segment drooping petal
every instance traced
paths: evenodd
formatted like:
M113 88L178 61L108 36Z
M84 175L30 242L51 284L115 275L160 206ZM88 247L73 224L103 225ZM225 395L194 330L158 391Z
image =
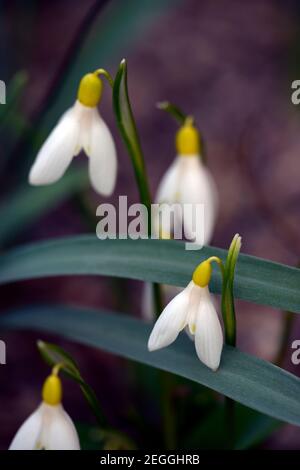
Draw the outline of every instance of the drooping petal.
M192 239L195 234L195 242L201 244L209 244L213 235L218 207L218 195L215 183L208 169L203 164L198 156L185 156L181 157L185 166L182 166L180 184L180 202L183 204L203 204L204 208L204 226L202 226L200 231L196 232L196 221L192 215L196 212L183 212L183 220L186 238Z
M43 403L44 411L44 423L45 427L42 439L45 450L80 450L79 438L75 427L72 420L66 412L61 404L59 405L53 406Z
M100 194L107 196L111 195L114 189L117 175L117 158L115 145L110 131L105 123L100 116L96 109L91 123L89 148L86 150L90 158L89 161L89 170L90 180L94 190Z
M202 295L202 289L197 286L192 280L191 282L191 292L190 294L188 307L187 328L186 326L187 333L190 338L194 336L196 331L196 322L199 305Z
M157 203L172 203L176 202L176 195L178 188L179 184L180 170L180 164L181 162L178 156L173 162L164 175L160 183L157 191L156 200Z
M200 304L203 289L196 285L195 284L191 292L190 297L188 309L188 314L187 325L185 328L185 330L190 339L193 341L195 340L196 325L198 309ZM210 294L210 298L215 308L218 305L216 299L215 295Z
M41 407L37 407L39 408L31 414L27 419L21 426L17 432L10 445L9 450L33 450L36 448L41 430L42 424L42 411Z
M165 347L171 344L177 337L180 331L186 326L188 313L187 311L188 307L191 288L191 282L184 290L171 300L171 301L165 308L156 322L149 338L148 345L148 349L151 351Z
M206 365L213 370L217 370L219 366L220 362L223 345L223 334L219 318L207 287L202 289L203 292L201 300L199 304L196 321L195 345L197 354L200 360Z
M154 234L158 235L161 238L169 238L174 229L174 221L170 216L170 205L178 203L178 193L180 173L180 166L181 162L179 158L176 158L163 177L158 188L156 198L156 203L160 205L159 212L155 214L155 218L152 222L154 230ZM176 209L175 207L174 213L175 219L177 216Z
M76 152L80 126L77 114L73 107L62 116L62 117L45 142L39 152L29 174L29 182L33 185L44 185L53 183L60 179L65 172L72 160L72 159Z
M154 301L153 284L145 281L142 294L142 307L141 305L142 315L143 319L149 322L153 323L155 319L155 308ZM161 287L164 299L167 303L176 295L183 291L183 289L177 286L169 285L162 284Z

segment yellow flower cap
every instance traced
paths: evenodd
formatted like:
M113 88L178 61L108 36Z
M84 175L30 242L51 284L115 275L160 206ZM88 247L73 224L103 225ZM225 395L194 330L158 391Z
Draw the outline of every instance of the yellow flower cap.
M96 73L90 73L85 75L81 80L79 85L77 99L78 97L79 102L88 107L96 107L101 99L103 85L101 80Z
M211 277L212 272L212 268L211 264L209 260L206 260L199 264L195 270L194 270L192 278L193 282L200 287L205 287L209 284Z
M201 150L200 134L196 128L193 124L193 118L187 118L183 126L181 126L177 132L176 137L176 150L179 155L192 155L199 154Z
M43 386L42 393L43 402L49 405L57 405L61 403L62 397L62 386L60 378L56 375L55 374L51 374L45 381Z

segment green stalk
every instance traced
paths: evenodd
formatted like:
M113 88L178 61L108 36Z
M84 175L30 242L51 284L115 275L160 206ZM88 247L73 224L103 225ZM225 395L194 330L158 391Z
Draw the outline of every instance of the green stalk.
M187 119L187 115L181 111L181 109L171 103L167 101L165 101L157 103L157 108L165 111L173 117L176 121L178 124L183 125Z
M235 269L237 260L241 246L241 238L237 233L233 239L229 248L227 258L225 263L222 287L222 311L225 333L225 343L234 347L236 346L236 319L234 301L234 295L233 290ZM229 448L233 448L235 441L235 402L231 399L225 396L225 422L228 445Z
M280 340L280 344L276 356L274 363L280 367L282 367L283 364L287 353L288 348L288 344L291 336L292 330L294 325L295 317L293 313L288 311L284 311L286 312L283 312L283 320L282 331ZM297 263L297 268L299 268L300 270L300 262Z
M164 111L174 118L177 123L181 126L185 124L188 120L194 121L194 117L190 115L185 114L179 107L167 101L165 101L157 103L157 108ZM206 149L206 145L204 140L199 130L199 134L201 138L201 160L204 165L208 164L207 163Z
M282 367L287 353L289 340L290 340L291 334L293 328L295 316L292 312L287 311L283 312L283 318L282 333L281 335L279 348L274 362L277 366Z
M151 197L144 158L137 129L130 102L127 83L127 65L125 60L122 60L114 81L113 92L113 105L117 123L119 130L129 154L132 164L139 193L141 203L147 208L148 224L148 235L150 238L152 233L151 222ZM175 446L175 420L174 411L171 402L171 392L172 388L171 375L161 371L161 397L163 424L165 444L167 449L173 449ZM160 285L154 282L153 288L156 317L162 310L163 304Z
M107 429L108 427L107 419L103 413L99 402L94 391L84 380L76 363L70 354L65 351L60 347L54 344L47 343L42 341L38 341L37 344L38 349L42 357L46 363L53 367L59 366L59 370L63 372L67 376L76 382L77 382L97 421L101 429Z
M124 58L120 64L117 74L114 81L113 92L113 104L118 127L129 154L133 167L136 181L139 192L141 203L146 206L148 213L148 235L151 235L151 196L146 171L145 163L140 141L130 103L127 82L127 65Z

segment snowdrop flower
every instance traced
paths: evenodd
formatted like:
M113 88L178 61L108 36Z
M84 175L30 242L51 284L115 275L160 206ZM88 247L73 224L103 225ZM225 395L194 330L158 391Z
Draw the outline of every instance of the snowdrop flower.
M141 309L142 317L145 321L149 323L153 323L155 319L155 306L153 288L153 284L149 282L145 282L142 294ZM176 295L182 291L181 287L171 285L161 284L162 293L164 300L169 301Z
M77 99L73 107L65 112L41 148L30 171L29 182L33 185L46 185L58 181L63 175L69 166L74 156L78 155L82 149L89 158L89 173L91 184L95 191L105 196L109 196L114 191L117 169L117 162L115 145L110 131L98 112L97 106L100 100L102 92L102 82L98 75L99 71L85 75L80 82Z
M42 394L43 401L39 406L22 425L16 434L10 446L9 450L80 450L79 439L74 425L71 419L64 409L61 403L62 393L62 386L59 378L54 372L46 380L43 387Z
M212 270L211 262L219 260L214 256L201 263L195 270L193 274L192 279L186 288L174 298L165 308L156 322L149 338L148 345L149 352L168 346L174 341L182 330L188 327L190 334L194 336L196 352L199 358L203 363L214 371L218 369L220 362L223 345L223 334L219 318L217 313L208 288Z
M210 172L204 164L201 158L201 145L199 133L193 124L192 118L187 118L184 124L177 133L176 140L177 157L165 174L159 186L156 199L157 204L180 204L182 208L184 204L203 204L204 208L204 225L203 230L204 238L202 238L202 234L196 233L195 242L201 244L209 244L212 237L216 219L218 207L218 195L215 183ZM182 216L175 214L175 219L183 217L179 222L183 224L185 234L187 238L192 239L194 234L193 229L193 215L182 210ZM174 229L173 225L162 217L162 220L156 222L156 233L158 232L161 238L165 238L164 233L168 239L170 234Z

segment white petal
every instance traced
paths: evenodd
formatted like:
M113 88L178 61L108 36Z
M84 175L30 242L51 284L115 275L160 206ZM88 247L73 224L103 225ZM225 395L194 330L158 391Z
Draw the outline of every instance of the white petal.
M154 220L152 220L153 230L154 234L162 238L169 238L173 231L173 221L170 217L170 205L176 204L178 197L178 193L180 173L180 169L181 159L176 158L163 177L158 188L155 200L158 205L160 203L159 212L155 214ZM174 213L177 218L177 212L175 208Z
M91 183L95 191L103 195L108 196L112 194L115 186L117 171L117 158L115 145L110 131L100 116L98 112L95 112L91 125L90 136L90 140L88 154L90 158L89 165L89 172Z
M178 190L179 184L180 170L180 166L181 160L177 157L168 169L161 181L158 188L156 198L156 203L172 203L176 202L176 194Z
M188 314L187 325L185 328L186 333L193 342L195 338L196 327L196 323L198 310L203 293L203 289L196 285L194 285L190 295L189 305L188 310ZM217 304L216 297L210 294L210 298L215 308Z
M219 366L220 362L223 345L223 334L219 318L209 293L208 288L204 288L202 297L199 305L196 322L195 346L198 357L203 363L213 370L217 370Z
M172 343L177 337L180 331L186 326L188 313L188 307L191 288L191 282L184 290L175 297L172 300L165 308L156 322L149 338L148 345L148 349L151 351L165 347Z
M35 450L36 446L41 430L42 422L42 410L40 406L36 411L31 414L28 418L22 425L17 432L8 450Z
M38 154L29 174L29 182L33 185L42 185L54 183L62 177L76 152L77 145L80 127L79 121L77 118L77 114L73 107L64 114L43 145Z
M218 195L215 183L208 169L204 166L199 157L195 156L183 156L184 168L182 165L179 195L181 204L204 204L204 237L203 241L200 233L196 234L195 241L199 243L209 244L213 235L218 208ZM188 238L192 237L194 227L192 217L184 217L184 223L185 233Z
M189 336L191 335L195 335L196 329L196 322L198 310L202 294L203 289L198 286L192 281L190 283L191 287L191 291L189 301L188 309L187 328L190 334Z
M149 322L153 323L155 319L155 307L154 302L153 287L152 283L146 282L144 285L142 295L142 315L143 319ZM161 287L163 295L164 301L168 302L176 295L183 291L183 288L176 286L167 285L163 284Z
M71 419L64 409L62 405L54 406L43 404L44 410L44 424L46 427L42 439L45 450L80 450L79 438L75 427Z

